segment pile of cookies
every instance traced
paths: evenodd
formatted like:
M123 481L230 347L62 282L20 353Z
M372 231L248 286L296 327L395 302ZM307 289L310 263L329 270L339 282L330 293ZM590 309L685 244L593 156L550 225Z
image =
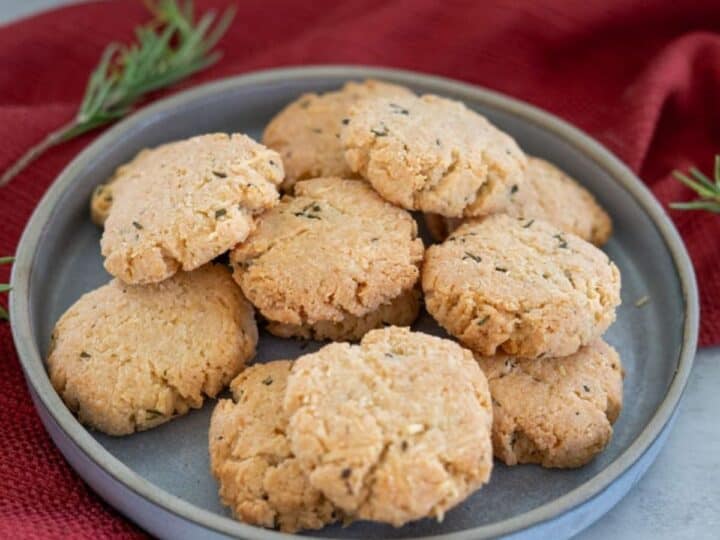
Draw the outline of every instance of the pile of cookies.
M112 281L80 298L59 320L52 335L47 367L54 387L83 424L112 435L125 435L157 426L202 405L229 386L231 398L218 400L209 428L209 452L221 499L242 522L289 531L320 528L335 521L371 520L398 525L429 516L438 518L489 481L494 457L509 465L528 463L560 468L583 466L607 446L622 405L622 369L617 352L602 339L620 302L619 269L598 248L611 236L611 219L584 188L549 162L525 155L513 139L464 104L378 81L364 81L322 95L304 94L268 123L261 144L242 134L206 134L143 151L92 194L91 217L103 230L100 249ZM316 352L247 367L258 344L257 311L267 332L279 337L330 342ZM410 330L423 305L454 340ZM436 243L425 249L412 211L421 213Z

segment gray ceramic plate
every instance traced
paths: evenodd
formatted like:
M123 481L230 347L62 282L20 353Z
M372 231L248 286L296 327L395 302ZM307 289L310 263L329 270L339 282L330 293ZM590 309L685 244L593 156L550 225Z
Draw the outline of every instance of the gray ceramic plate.
M622 497L653 460L663 442L690 371L696 345L698 302L693 272L680 238L660 207L634 175L598 143L554 117L522 103L479 88L431 76L375 68L317 67L267 71L238 77L185 92L147 108L105 133L66 168L37 207L20 242L12 279L11 313L14 338L36 407L53 439L79 474L109 502L145 529L161 537L213 537L225 535L264 539L281 537L279 533L258 529L233 521L218 502L215 483L209 474L206 435L212 402L202 409L154 430L124 438L112 438L86 431L67 410L50 385L43 362L53 323L81 294L107 281L99 250L100 231L89 222L87 205L92 188L142 148L208 131L242 131L258 138L269 117L302 92L333 89L349 79L380 78L463 101L512 134L528 152L551 160L582 181L612 214L616 231L606 250L623 272L623 304L606 339L620 350L626 370L625 406L609 448L587 467L570 471L551 471L532 466L508 468L497 464L491 483L448 514L442 524L427 519L399 529L366 523L326 528L316 536L339 538L412 538L430 536L460 539L507 535L567 537L589 525ZM297 343L262 335L258 357L260 361L302 354ZM425 315L416 327L434 333L442 333ZM645 295L651 299L643 308L634 307L635 301Z

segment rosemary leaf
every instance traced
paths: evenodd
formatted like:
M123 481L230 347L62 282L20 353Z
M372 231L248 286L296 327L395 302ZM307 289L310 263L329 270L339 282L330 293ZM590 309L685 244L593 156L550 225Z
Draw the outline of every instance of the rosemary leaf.
M691 167L690 172L691 176L699 182L706 187L712 192L715 188L715 184L705 175L701 171L695 167Z
M11 264L16 259L12 256L4 256L0 258L0 265ZM0 306L0 320L9 320L9 315L6 309L2 306ZM9 284L0 283L0 292L6 292L12 290Z
M672 173L675 178L698 194L700 198L687 202L674 202L669 205L672 209L687 210L704 210L716 213L720 213L720 155L716 155L714 166L714 181L709 178L696 167L691 167L688 175L676 170Z
M0 186L5 185L28 165L51 147L113 122L131 113L147 94L172 85L208 67L218 61L221 56L220 52L213 50L228 28L235 14L235 7L228 8L219 18L214 11L208 11L196 21L192 1L188 0L181 7L177 0L148 0L147 5L154 16L153 20L135 30L136 42L130 45L111 43L102 54L98 64L89 77L84 96L74 119L50 134L40 142L31 148L0 176Z
M708 187L702 183L695 180L686 175L679 171L674 171L673 176L682 183L695 191L702 197L713 197L713 189Z
M689 202L681 203L670 203L670 207L675 209L684 210L706 210L720 213L720 202L709 201L699 200Z

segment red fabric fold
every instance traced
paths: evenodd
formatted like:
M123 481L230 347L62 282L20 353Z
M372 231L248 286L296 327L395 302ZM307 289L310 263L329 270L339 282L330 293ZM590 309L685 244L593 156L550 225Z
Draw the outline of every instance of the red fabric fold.
M695 165L710 173L715 153L720 151L720 6L716 1L624 0L557 2L552 0L474 1L413 0L320 1L308 2L243 0L231 29L220 44L226 55L219 64L161 96L198 83L262 68L296 64L343 63L383 65L434 73L489 87L527 101L561 116L606 144L646 182L663 205L693 198L693 194L670 177L671 170ZM129 41L135 26L148 18L140 2L117 1L75 5L0 28L0 166L3 171L25 150L71 118L83 94L87 78L106 44L114 40ZM72 473L43 430L27 394L7 324L0 324L0 407L5 413L0 420L5 446L0 461L0 537L27 538L135 537L142 533L106 506ZM720 217L709 213L668 211L688 245L698 276L702 301L701 345L720 344ZM56 175L96 134L91 134L51 150L0 192L0 255L13 253L32 210ZM228 2L200 2L197 8L222 7ZM8 276L6 267L0 269L0 282Z

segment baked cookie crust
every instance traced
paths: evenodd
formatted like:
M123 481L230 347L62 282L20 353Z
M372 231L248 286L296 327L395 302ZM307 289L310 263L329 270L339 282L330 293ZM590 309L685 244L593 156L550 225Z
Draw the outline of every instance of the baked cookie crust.
M385 199L407 209L434 213L449 217L478 216L502 211L510 204L512 195L524 182L527 159L513 139L461 103L431 95L365 99L351 107L347 124L343 126L341 137L346 160L351 170L366 178Z
M441 326L467 346L482 355L490 356L500 352L529 358L563 356L575 353L579 348L600 337L615 319L616 308L620 303L620 274L616 265L600 250L576 236L566 233L542 221L521 219L499 214L461 225L444 243L432 246L427 250L423 268L422 283L427 310Z
M180 269L190 271L208 262L245 239L255 227L255 216L276 204L279 197L276 186L283 180L283 168L279 155L242 134L227 135L219 133L199 136L167 144L143 153L125 167L112 184L112 206L105 222L101 245L107 271L127 283L138 284L158 282L168 278Z
M509 465L533 463L550 468L573 468L585 465L606 447L612 436L612 426L621 412L623 396L623 372L618 353L602 339L598 339L574 354L563 358L548 358L540 361L507 356L477 357L478 361L488 380L493 403L493 444L495 457Z
M490 434L492 414L487 382L470 352L451 341L396 327L370 331L358 345L332 344L296 360L286 391L285 409L290 418L288 430L292 450L308 475L311 484L354 519L368 519L400 526L409 521L426 517L442 519L444 512L464 499L488 481L492 467Z
M225 267L210 264L190 273L181 272L162 283L144 286L125 285L117 279L84 295L56 323L47 363L51 381L60 396L83 424L111 435L124 435L154 427L202 405L206 396L213 397L232 380L254 354L258 337L253 308L245 299Z
M279 205L263 215L255 232L232 251L230 259L234 269L234 277L248 298L270 322L268 330L283 337L294 336L338 340L359 339L368 329L386 324L409 324L415 320L419 307L419 297L413 290L419 277L419 268L423 255L422 241L417 237L417 225L408 213L383 200L364 181L335 178L321 178L296 183L294 196L285 195Z

